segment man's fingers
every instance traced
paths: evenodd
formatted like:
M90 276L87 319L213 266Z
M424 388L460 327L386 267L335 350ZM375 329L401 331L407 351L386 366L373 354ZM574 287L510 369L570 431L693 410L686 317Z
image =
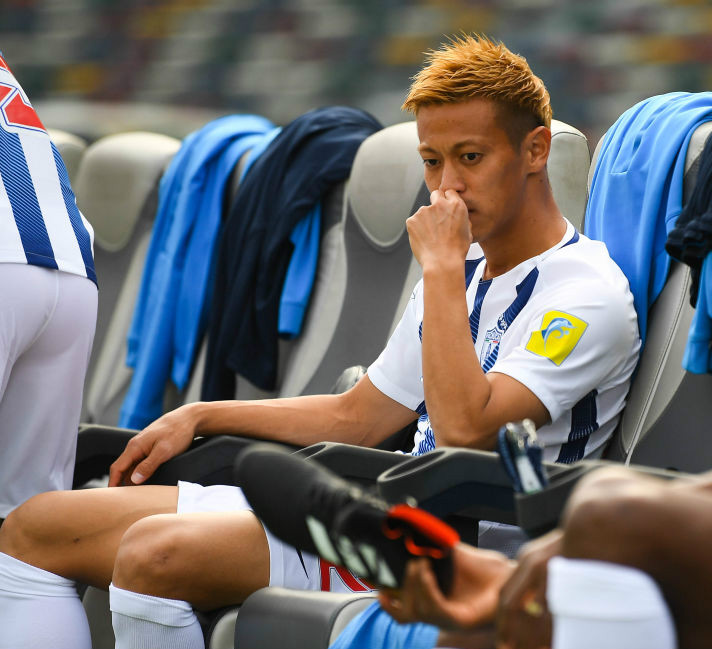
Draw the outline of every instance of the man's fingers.
M137 463L141 461L146 455L140 447L135 441L135 437L131 439L121 454L112 464L110 468L110 473L109 486L119 486L125 482L127 475Z
M151 449L145 459L138 464L131 475L131 482L138 485L143 483L155 472L158 467L173 456L170 445L162 441L155 444Z

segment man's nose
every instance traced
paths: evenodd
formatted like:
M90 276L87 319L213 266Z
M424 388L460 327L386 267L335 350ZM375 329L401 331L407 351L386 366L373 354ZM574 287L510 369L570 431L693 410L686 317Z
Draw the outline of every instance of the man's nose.
M466 187L460 171L456 165L445 163L442 167L442 173L438 189L444 192L449 189L462 193Z

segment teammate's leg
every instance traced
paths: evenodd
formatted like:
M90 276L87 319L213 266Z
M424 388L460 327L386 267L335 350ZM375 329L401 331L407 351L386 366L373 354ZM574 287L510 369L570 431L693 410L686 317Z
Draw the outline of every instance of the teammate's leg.
M269 552L267 538L260 522L250 510L222 513L198 513L154 516L139 521L130 528L124 537L118 552L110 595L111 608L117 648L124 649L139 646L149 646L153 649L203 649L203 635L192 607L208 610L241 602L254 591L269 584Z
M250 510L220 513L167 514L143 519L132 525L122 539L115 562L113 585L126 590L176 600L188 600L195 608L207 610L242 602L252 592L269 584L269 552L266 535L260 522Z
M75 589L75 580L105 588L110 584L115 559L121 539L130 525L147 516L176 511L177 491L176 487L143 486L135 487L45 493L33 498L13 511L0 529L0 649L21 649L25 647L50 646L56 649L86 649L90 644L86 619Z
M251 511L242 491L234 487L203 487L193 484L179 483L178 515L153 516L139 521L126 532L118 552L110 595L117 649L148 645L154 649L202 649L203 638L191 606L206 610L239 603L258 588L269 585L318 590L335 588L362 592L369 589L350 574L330 578L330 570L323 571L318 558L298 551L277 539L266 530Z

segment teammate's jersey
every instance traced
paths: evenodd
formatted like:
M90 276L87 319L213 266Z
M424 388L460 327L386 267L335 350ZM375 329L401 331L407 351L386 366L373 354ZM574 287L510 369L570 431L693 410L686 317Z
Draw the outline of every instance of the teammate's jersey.
M78 210L65 166L42 123L4 60L0 54L0 262L25 263L51 268L87 277L96 283L93 255L93 230Z
M466 264L468 312L476 353L485 372L497 372L509 375L530 389L548 410L551 422L537 431L548 461L572 462L599 449L612 434L623 406L640 347L636 315L627 279L610 258L604 244L585 238L569 223L564 237L557 245L542 254L523 262L503 275L484 281L480 280L486 263L477 244L471 247ZM435 440L427 413L422 382L422 356L423 280L416 286L402 318L383 352L367 371L377 389L420 414L413 453L420 454L435 448Z

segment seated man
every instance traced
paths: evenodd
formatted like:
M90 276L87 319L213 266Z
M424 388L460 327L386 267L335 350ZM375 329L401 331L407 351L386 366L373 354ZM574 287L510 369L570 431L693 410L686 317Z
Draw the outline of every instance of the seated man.
M425 621L444 629L439 640L447 646L471 646L482 639L497 617L497 645L514 649L638 649L708 648L712 640L712 630L707 603L712 584L712 569L706 551L711 519L710 473L693 479L665 482L618 467L598 470L582 480L570 498L559 529L529 544L516 564L497 554L458 544L453 550L454 578L449 595L442 594L427 560L417 559L408 565L402 590L381 593L381 605L398 622ZM347 629L336 646L349 646L347 636L355 631Z
M581 236L559 212L545 171L551 143L549 95L523 58L488 40L469 37L455 40L433 55L414 83L404 106L415 114L431 203L407 220L411 246L424 271L401 322L382 354L355 387L343 394L248 402L191 403L163 416L136 436L111 468L111 488L43 494L20 506L0 529L0 647L16 649L31 646L79 649L90 646L85 619L74 589L74 580L110 589L117 647L188 648L204 646L194 609L210 609L241 602L250 592L269 584L311 589L337 588L321 570L318 558L300 553L275 539L251 511L239 489L181 483L178 487L139 485L163 462L187 449L196 434L242 434L300 445L329 440L372 446L418 418L414 453L423 453L439 445L493 449L499 427L507 421L529 417L538 425L548 460L572 461L601 450L618 421L639 349L636 315L626 279L608 255L604 245ZM344 577L351 588L366 588L354 578Z

